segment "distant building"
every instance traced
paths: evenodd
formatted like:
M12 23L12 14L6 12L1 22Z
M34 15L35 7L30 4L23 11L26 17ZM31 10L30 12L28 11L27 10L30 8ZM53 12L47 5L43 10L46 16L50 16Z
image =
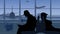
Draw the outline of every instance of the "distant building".
M13 12L10 13L10 18L15 18L15 13Z
M15 18L15 13L13 11L13 6L11 10L12 10L12 11L9 16L11 18Z

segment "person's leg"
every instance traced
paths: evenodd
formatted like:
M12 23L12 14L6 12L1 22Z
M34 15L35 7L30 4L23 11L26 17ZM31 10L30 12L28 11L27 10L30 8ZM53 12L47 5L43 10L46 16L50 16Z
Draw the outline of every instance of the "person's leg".
M21 29L18 29L17 34L21 34Z
M21 32L17 32L17 34L21 34Z
M59 28L55 28L55 32L56 31L60 32L60 29Z

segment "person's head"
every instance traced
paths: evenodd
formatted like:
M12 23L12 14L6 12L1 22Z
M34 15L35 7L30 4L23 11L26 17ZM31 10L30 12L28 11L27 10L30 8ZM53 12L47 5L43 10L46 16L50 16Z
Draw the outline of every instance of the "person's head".
M25 10L24 13L25 16L29 16L30 14L28 10Z
M44 12L41 13L41 18L42 20L46 19L46 18L48 14L47 14Z

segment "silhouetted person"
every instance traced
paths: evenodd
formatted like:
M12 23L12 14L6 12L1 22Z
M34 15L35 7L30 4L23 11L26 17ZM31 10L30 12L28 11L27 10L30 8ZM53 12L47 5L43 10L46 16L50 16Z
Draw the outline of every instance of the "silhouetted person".
M41 16L42 22L45 23L46 29L46 31L60 31L60 29L56 28L55 29L52 25L52 21L51 21L47 19L46 19L48 14L47 14L43 12L42 11Z
M36 18L29 13L27 9L26 11L25 9L24 14L27 18L27 23L24 25L17 25L19 26L17 34L21 34L22 31L34 31L34 30L36 26Z
M37 23L39 23L39 14L37 18Z

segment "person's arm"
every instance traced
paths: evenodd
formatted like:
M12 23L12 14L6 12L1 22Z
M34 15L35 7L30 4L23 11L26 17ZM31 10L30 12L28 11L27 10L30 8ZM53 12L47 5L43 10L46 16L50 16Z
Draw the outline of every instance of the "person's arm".
M39 24L39 17L38 15L37 21Z
M52 23L52 21L48 21L50 22L51 25Z
M52 25L52 20L51 23Z
M23 27L25 25L19 25L18 23L18 27Z

